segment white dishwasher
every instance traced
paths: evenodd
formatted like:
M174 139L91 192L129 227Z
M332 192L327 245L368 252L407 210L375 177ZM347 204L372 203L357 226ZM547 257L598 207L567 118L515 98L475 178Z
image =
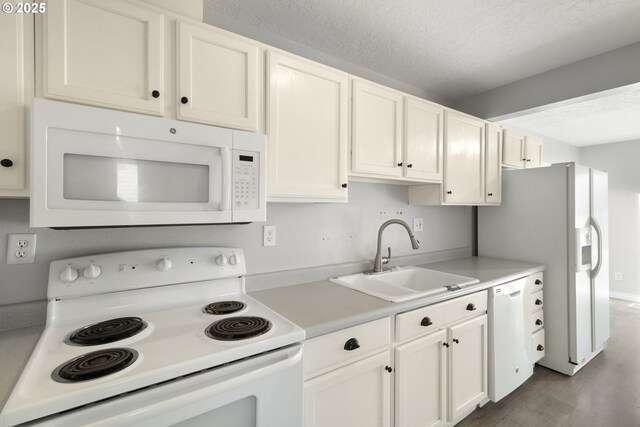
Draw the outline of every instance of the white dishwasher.
M525 278L494 287L489 290L488 310L489 330L489 346L488 351L489 361L489 373L488 380L489 398L495 403L510 393L527 380L533 374L533 364L530 359L531 336L528 332L525 320Z

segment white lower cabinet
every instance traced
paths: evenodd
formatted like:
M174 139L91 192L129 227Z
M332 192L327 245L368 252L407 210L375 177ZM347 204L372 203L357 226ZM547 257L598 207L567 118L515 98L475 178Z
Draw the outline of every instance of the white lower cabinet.
M481 316L449 328L448 332L449 336L450 385L449 396L449 420L456 421L465 416L487 397L488 387L487 373L488 369L487 354L487 314Z
M528 314L529 331L531 334L531 362L534 363L545 357L545 330L544 332L543 285L544 280L542 271L526 277L525 291L527 296L525 302L527 310L524 312Z
M395 348L395 366L396 370L395 383L395 414L396 426L408 427L412 426L431 427L444 425L446 421L447 383L447 335L445 329Z
M335 370L305 382L304 389L304 418L306 427L352 427L356 426L379 427L390 426L390 386L391 376L386 368L390 368L390 359L388 350L376 355Z
M381 319L341 330L305 341L304 380L304 427L352 427L356 426L379 427L388 427L391 423L391 387L392 371L389 348L390 344L390 318Z
M456 299L396 315L396 340L410 340L395 347L395 419L397 427L454 425L473 411L476 406L487 399L488 384L487 377L487 292L483 291Z

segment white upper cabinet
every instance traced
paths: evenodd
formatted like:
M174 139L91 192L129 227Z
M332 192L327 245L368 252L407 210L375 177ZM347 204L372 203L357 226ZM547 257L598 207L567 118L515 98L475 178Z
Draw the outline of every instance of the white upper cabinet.
M443 202L457 204L483 204L485 199L484 194L484 172L485 168L484 161L484 121L451 111L447 111L445 115L445 134L443 196Z
M403 168L405 177L418 181L441 181L443 168L443 122L444 110L441 106L413 98L406 98L405 107L405 138Z
M398 92L363 80L353 79L352 112L351 171L353 175L380 177L401 177L403 172L402 163L403 127L403 96Z
M253 131L257 131L258 117L258 79L262 77L258 69L258 60L259 48L258 44L226 32L178 21L177 25L178 79L178 87L176 92L177 114L178 119L222 126L226 126Z
M267 55L268 69L267 113L268 155L268 168L267 193L270 201L304 201L347 202L348 96L348 74L292 55L269 51Z
M62 100L167 117L183 120L252 131L260 130L263 124L262 89L264 63L260 57L261 47L258 42L182 17L158 8L121 0L100 1L96 0L60 0L49 4L42 23L42 64L40 73L42 96Z
M491 123L486 123L485 161L485 204L499 205L501 203L502 155L502 128L498 125Z
M522 168L525 160L524 153L524 145L525 137L524 135L509 129L504 129L503 134L503 153L502 164L505 166L515 168Z
M44 18L44 54L43 87L44 96L70 101L157 115L162 115L164 82L163 71L163 14L134 4L121 1L74 0L49 1Z
M34 16L27 14L3 13L0 17L0 55L2 62L0 69L0 143L0 197L23 197L28 196L27 177L28 106L33 95L34 76L33 71L34 43L33 39L34 23Z
M503 155L502 162L503 166L514 168L529 168L542 166L543 141L537 138L530 136L521 134L512 130L504 129L503 136Z
M542 166L543 150L543 143L541 139L535 138L531 136L526 136L524 146L524 157L526 160L524 164L525 169L526 168L538 167Z
M444 124L444 159L442 184L411 185L408 190L410 204L419 205L481 205L486 203L486 178L485 173L487 166L485 162L485 121L454 111L446 110ZM494 179L495 171L488 173L493 185L497 184ZM498 187L502 184L498 181Z

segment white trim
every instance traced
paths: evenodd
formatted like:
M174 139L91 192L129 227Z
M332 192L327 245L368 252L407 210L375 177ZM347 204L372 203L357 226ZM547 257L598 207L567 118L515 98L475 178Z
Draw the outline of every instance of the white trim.
M640 295L636 294L614 291L610 291L610 298L618 299L623 300L629 301L636 302L640 303Z

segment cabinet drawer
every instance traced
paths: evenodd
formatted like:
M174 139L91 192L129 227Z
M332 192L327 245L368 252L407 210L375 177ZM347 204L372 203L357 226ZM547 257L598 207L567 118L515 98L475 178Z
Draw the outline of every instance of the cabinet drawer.
M532 333L541 329L544 327L544 314L543 310L539 310L530 315L529 328L531 329L529 329Z
M528 293L534 293L542 290L543 286L543 272L539 272L528 276L525 279L526 283L525 287L528 291Z
M527 300L527 306L529 310L529 313L533 313L543 308L543 294L542 290L528 295Z
M483 291L447 301L396 315L396 331L395 340L399 342L418 336L427 334L447 326L447 325L485 313L487 309L487 291Z
M541 329L532 335L533 349L532 347L533 355L532 361L535 363L536 362L545 356L545 338L544 329Z
M304 374L305 380L316 376L385 349L390 345L390 319L389 317L348 328L325 335L311 339L305 342Z

